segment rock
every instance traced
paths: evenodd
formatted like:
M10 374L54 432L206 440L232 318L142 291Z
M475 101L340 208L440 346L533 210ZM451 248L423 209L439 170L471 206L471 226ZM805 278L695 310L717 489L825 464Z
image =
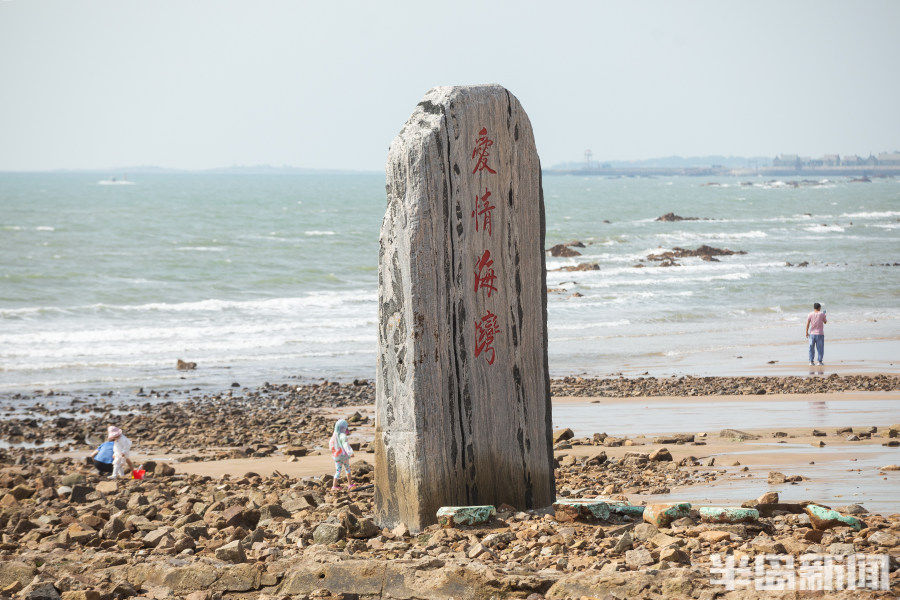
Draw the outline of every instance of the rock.
M731 539L732 534L726 531L712 530L708 530L700 533L699 538L710 543L715 544L723 542Z
M725 438L733 439L741 441L750 440L754 440L759 439L759 436L754 434L734 429L724 429L720 431L720 437Z
M33 565L18 561L11 560L0 562L0 589L6 588L16 582L24 586L31 582L37 572Z
M900 465L894 464L889 464L891 465L886 465L881 467L880 470L885 471L900 471Z
M556 443L574 438L574 432L569 428L553 430L553 443L556 444Z
M654 525L644 522L635 525L631 533L632 537L640 541L647 541L659 533L659 529Z
M495 506L454 506L452 507L441 507L436 513L438 522L443 526L448 527L455 527L461 525L473 525L485 523L496 514Z
M17 501L20 501L31 497L35 494L35 489L24 485L18 485L9 491L9 494L13 496Z
M592 499L565 498L557 500L553 507L558 521L563 522L578 520L607 520L610 515L610 506L604 501Z
M819 430L813 429L811 435L814 437L823 437L827 436L827 433Z
M295 456L299 457L306 456L308 452L306 448L301 446L287 446L283 451L284 454L290 456Z
M332 544L344 538L346 534L345 528L341 524L327 523L321 523L313 530L313 539L316 544Z
M778 492L767 492L762 495L755 501L759 504L775 504L779 502L779 496Z
M625 556L625 560L627 565L633 568L637 568L648 565L653 564L654 561L649 550L641 548L632 550L626 551Z
M216 558L223 561L233 563L242 563L246 561L246 556L240 540L235 540L220 547L215 550Z
M678 548L670 546L662 549L659 554L659 558L660 562L666 561L664 562L689 565L691 562L689 554Z
M746 523L757 522L760 516L759 511L753 508L731 507L700 507L699 510L702 522L713 523Z
M467 553L467 557L470 559L474 559L482 554L488 550L484 545L480 543L476 543L471 547Z
M769 472L767 481L771 484L782 484L786 482L786 478L784 474L779 472Z
M118 480L111 480L107 479L101 481L97 483L94 490L103 494L113 494L117 492L118 488Z
M643 520L658 527L668 527L673 520L684 517L689 516L691 504L687 503L667 503L665 504L648 504L643 511Z
M896 548L900 542L900 537L887 531L877 531L869 535L867 539L869 543L889 548Z
M655 221L672 222L688 220L700 220L696 217L684 217L677 215L673 212L669 212L655 219Z
M256 564L243 563L231 567L217 579L212 589L221 591L232 592L245 592L256 589L261 585L262 574L260 569Z
M517 99L500 85L437 87L427 93L392 144L387 161L387 208L380 235L378 359L375 430L375 523L389 529L403 522L415 533L434 521L438 507L453 504L498 505L505 502L519 509L550 506L554 498L554 486L547 352L544 228L540 165L529 120ZM516 469L496 468L497 455ZM427 436L418 428L428 419Z
M612 550L614 554L620 554L633 547L633 539L631 534L626 531L617 541Z
M197 366L197 362L187 362L180 359L177 359L176 365L176 369L181 371L188 370L194 370Z
M154 476L167 477L171 476L175 474L175 469L170 465L166 463L157 463L153 471Z
M100 593L94 590L69 590L71 591L66 591L61 594L61 600L100 600Z
M84 503L88 501L87 498L88 494L94 491L91 487L84 485L74 485L69 496L69 501L73 503Z
M825 530L842 526L848 526L858 531L864 527L864 523L856 517L843 515L834 510L829 509L813 504L805 506L805 511L809 518L814 529L819 530Z
M285 509L279 504L269 504L262 506L259 510L259 520L267 520L275 518L291 518L291 513Z
M73 473L62 476L59 481L62 486L72 487L79 484L84 484L86 480L85 476L79 473Z
M750 545L752 549L759 553L768 554L782 554L786 552L783 544L774 540L764 533L760 533L757 537L750 541Z
M83 544L97 537L97 532L93 529L75 521L70 524L66 529L66 533L69 539L78 544Z
M35 585L24 594L24 600L60 600L60 596L54 585L48 582L44 582Z
M673 459L671 454L668 449L664 447L652 452L649 456L649 460L653 462L658 461L672 461Z
M563 258L573 257L581 255L581 253L563 244L558 244L546 250L550 255L554 257L565 257Z
M827 554L835 556L844 556L856 554L856 549L852 543L843 543L837 542L829 545L826 549Z

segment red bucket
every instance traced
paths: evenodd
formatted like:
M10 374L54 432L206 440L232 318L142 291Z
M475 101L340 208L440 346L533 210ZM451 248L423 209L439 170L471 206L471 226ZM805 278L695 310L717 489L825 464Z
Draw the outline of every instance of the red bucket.
M132 471L133 480L134 479L139 480L143 479L144 476L146 472L145 469L137 469Z

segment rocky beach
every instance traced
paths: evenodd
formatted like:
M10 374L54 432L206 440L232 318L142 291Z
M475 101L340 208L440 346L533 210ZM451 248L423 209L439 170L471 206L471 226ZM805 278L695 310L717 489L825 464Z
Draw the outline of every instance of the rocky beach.
M762 593L752 586L731 590L713 583L716 560L729 554L739 561L766 555L790 556L799 563L804 555L888 555L890 586L897 592L900 510L869 511L864 497L840 504L817 496L799 500L779 498L817 476L816 466L790 460L798 446L825 447L847 458L874 445L888 452L900 444L900 426L887 422L831 428L744 429L724 416L721 430L662 434L639 430L630 435L575 435L576 423L554 430L557 504L524 512L500 505L484 523L432 525L414 536L403 527L383 531L373 522L373 383L358 381L232 387L218 394L189 389L139 390L132 393L58 394L50 391L7 395L0 437L5 446L0 454L0 594L36 600L203 599L228 597L269 599L332 598L757 598ZM781 377L565 378L552 381L553 400L568 398L602 409L604 402L644 402L656 397L725 398L809 396L837 399L860 394L898 398L900 376L833 375L828 377ZM118 423L135 442L135 460L148 471L143 481L101 478L84 461L109 423ZM333 465L325 446L336 417L351 422L356 491L331 492ZM680 490L709 490L741 480L754 480L762 490L718 513ZM756 442L785 442L780 466L752 451ZM868 474L897 490L898 458ZM879 591L843 591L830 597L878 597ZM769 591L765 597L794 597L792 592ZM578 499L596 504L590 511Z

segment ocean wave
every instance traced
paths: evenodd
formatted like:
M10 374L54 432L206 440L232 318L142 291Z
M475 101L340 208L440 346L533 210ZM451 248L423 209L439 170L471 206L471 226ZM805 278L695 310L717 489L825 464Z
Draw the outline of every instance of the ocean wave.
M181 247L177 247L176 250L181 251L187 251L210 252L220 252L225 251L225 248L216 246L183 246Z
M34 228L37 231L55 231L55 227L49 226L38 226Z
M308 236L330 236L337 234L333 231L327 230L308 230L303 233Z
M12 318L43 314L70 314L78 312L219 312L231 310L241 312L264 312L284 314L301 314L297 311L316 307L327 308L335 308L342 305L352 305L364 303L375 303L377 299L377 292L369 289L334 292L312 292L305 296L247 300L231 300L209 299L191 302L175 303L160 302L135 305L122 305L102 303L64 307L52 306L26 307L11 309L0 309L0 318Z
M708 240L717 240L722 241L748 239L759 239L768 237L767 232L757 230L746 232L738 232L730 233L726 232L708 233L687 232L681 231L677 232L656 234L656 238L672 242L700 242Z
M826 232L844 232L845 228L838 225L821 225L804 227L804 230L815 233Z
M862 219L860 218L891 218L900 216L900 211L871 211L867 212L843 213L842 217Z
M568 331L573 330L577 331L587 329L604 328L617 327L629 325L631 321L627 319L618 319L620 320L608 321L592 321L575 323L559 324L554 324L551 322L548 326L549 329L555 331Z

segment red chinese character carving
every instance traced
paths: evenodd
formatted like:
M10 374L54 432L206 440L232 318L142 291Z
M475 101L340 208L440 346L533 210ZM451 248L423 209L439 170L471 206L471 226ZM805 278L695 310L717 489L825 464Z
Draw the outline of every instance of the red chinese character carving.
M476 292L482 287L487 289L487 295L490 299L492 291L498 290L493 284L497 277L492 267L494 261L490 258L490 250L486 250L476 265L474 291Z
M493 347L494 335L500 332L497 316L489 311L480 320L475 322L476 334L475 356L476 358L483 353L485 354L485 359L489 365L493 364L496 357L496 353Z
M486 128L482 128L479 133L479 137L476 142L476 146L472 153L472 158L478 157L476 165L472 172L473 174L484 169L493 174L497 173L487 165L487 160L489 155L488 150L493 144L493 141L488 138Z
M479 198L476 194L475 208L471 214L475 219L475 223L476 231L479 231L479 217L482 217L481 226L481 230L486 231L490 237L492 233L492 218L491 211L496 207L490 203L488 199L492 193L486 189L485 194Z

